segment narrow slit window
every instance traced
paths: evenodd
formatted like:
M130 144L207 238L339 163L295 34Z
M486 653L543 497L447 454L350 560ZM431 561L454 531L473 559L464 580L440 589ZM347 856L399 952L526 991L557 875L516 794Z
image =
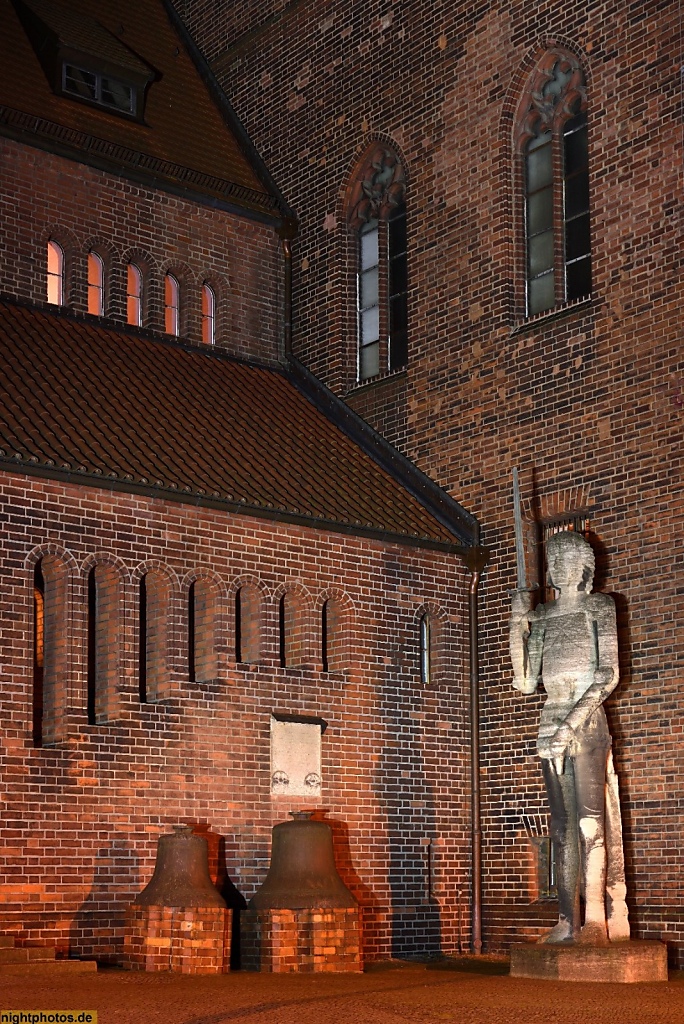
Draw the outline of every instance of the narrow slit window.
M129 263L127 267L127 320L128 324L136 326L142 326L143 279L140 268L134 263Z
M280 666L284 668L287 667L287 642L286 621L287 617L286 612L286 595L282 594L279 603L279 658Z
M188 597L188 678L190 682L196 682L196 670L195 645L196 637L195 608L195 581L189 586Z
M237 664L241 663L243 659L242 642L242 587L235 591L234 603L234 628L235 650L235 658Z
M566 291L567 302L578 299L591 294L591 254L589 196L588 144L586 115L581 114L565 124L563 137L565 257Z
M379 226L377 220L370 220L359 230L359 263L357 287L358 291L358 316L359 358L358 375L360 382L376 376L380 371L380 324L379 279L380 262L379 257Z
M35 565L34 574L33 605L34 662L33 669L33 742L36 747L42 746L43 738L44 670L45 636L45 584L40 561Z
M428 612L421 616L419 624L420 658L420 675L421 683L426 684L430 684L431 670L430 622Z
M87 289L88 313L98 316L104 315L104 264L102 258L95 252L91 251L88 255L87 266Z
M213 290L206 282L202 287L202 341L206 344L213 345L215 341L215 294Z
M139 590L139 697L140 703L147 703L147 588L146 579L144 576L140 579Z
M87 722L92 725L96 724L96 701L98 685L97 672L98 665L97 652L97 596L96 571L94 567L90 571L88 576L87 609Z
M328 599L323 604L321 611L321 656L322 668L324 672L329 672L329 652L328 647L329 643L328 630Z
M408 360L407 251L406 206L403 200L392 212L388 219L389 298L389 369L393 370L405 366Z
M527 248L528 310L530 314L537 314L555 306L553 153L551 132L530 141L526 155L527 213Z
M165 330L167 334L178 336L180 328L180 288L179 283L175 276L168 273L165 277Z
M51 239L47 245L47 302L56 305L63 305L64 301L64 254L60 245Z

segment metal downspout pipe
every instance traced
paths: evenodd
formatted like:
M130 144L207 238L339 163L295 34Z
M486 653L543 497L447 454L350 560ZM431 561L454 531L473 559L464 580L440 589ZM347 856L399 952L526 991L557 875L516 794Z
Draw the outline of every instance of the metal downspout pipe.
M298 226L296 220L289 218L285 218L281 221L278 232L282 245L284 261L283 332L283 352L286 362L292 356L292 350L293 309L292 294L292 241L298 233Z
M482 950L482 839L481 816L480 758L479 664L479 640L478 591L481 575L489 556L489 550L478 545L463 550L462 558L471 575L469 589L469 638L470 672L470 726L471 748L471 951L479 955Z

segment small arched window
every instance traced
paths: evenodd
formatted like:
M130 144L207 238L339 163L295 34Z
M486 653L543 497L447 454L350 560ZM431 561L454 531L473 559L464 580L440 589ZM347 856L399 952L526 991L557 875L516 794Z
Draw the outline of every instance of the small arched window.
M143 277L140 268L134 263L129 263L127 267L127 321L129 325L142 326L143 286Z
M420 674L421 683L425 684L429 684L431 680L431 648L430 625L429 613L425 612L421 617L419 623Z
M68 571L64 564L55 555L46 555L35 565L33 575L33 648L34 656L33 689L33 740L35 746L49 746L65 738L67 730L66 712L68 687L67 608Z
M180 288L179 283L175 276L169 273L165 277L165 330L167 334L178 336L180 331Z
M106 564L97 564L91 568L88 577L87 636L87 715L89 724L98 724L115 719L118 715L120 639L120 580L115 568Z
M587 98L583 71L575 55L554 48L543 55L530 78L518 112L516 137L523 184L525 257L525 315L532 316L589 296L591 292L591 262L587 114Z
M234 623L235 659L237 663L247 664L258 662L260 657L261 601L258 589L253 584L245 584L235 591L234 600Z
M56 241L50 240L47 245L47 301L55 305L62 305L64 301L64 254L62 248Z
M203 343L213 345L215 341L215 293L209 284L205 283L202 287L201 295L202 303L202 339Z
M362 381L406 365L408 359L407 254L406 209L404 198L405 180L403 167L395 152L381 144L374 144L362 159L352 185L349 219L350 226L356 233L357 259L356 275L357 309L357 380Z
M88 313L99 316L104 315L104 262L97 252L92 251L88 253L87 266L87 303Z
M191 582L188 593L188 677L190 682L205 682L215 679L218 674L217 631L218 592L214 583L209 579L201 577Z

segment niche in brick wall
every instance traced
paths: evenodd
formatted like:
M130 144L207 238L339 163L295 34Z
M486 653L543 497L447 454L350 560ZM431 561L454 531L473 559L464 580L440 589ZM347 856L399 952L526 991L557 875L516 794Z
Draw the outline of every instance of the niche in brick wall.
M271 796L301 796L311 800L320 796L322 783L321 772L321 737L328 723L317 717L294 716L274 714L271 718Z

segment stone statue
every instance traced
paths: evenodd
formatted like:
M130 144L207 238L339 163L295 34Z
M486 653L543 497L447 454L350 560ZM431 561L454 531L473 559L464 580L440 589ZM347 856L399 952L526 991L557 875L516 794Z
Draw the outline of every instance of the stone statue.
M609 596L592 592L595 558L590 544L576 532L559 532L547 542L548 576L560 597L531 609L531 590L520 588L513 592L510 643L514 674L513 685L524 694L533 694L542 681L547 697L542 712L537 744L551 812L551 837L555 845L559 911L559 922L541 941L555 943L605 944L609 941L627 941L630 936L627 907L618 787L612 759L611 744L603 703L618 683L619 674L615 604ZM580 889L584 897L584 925L580 924Z

